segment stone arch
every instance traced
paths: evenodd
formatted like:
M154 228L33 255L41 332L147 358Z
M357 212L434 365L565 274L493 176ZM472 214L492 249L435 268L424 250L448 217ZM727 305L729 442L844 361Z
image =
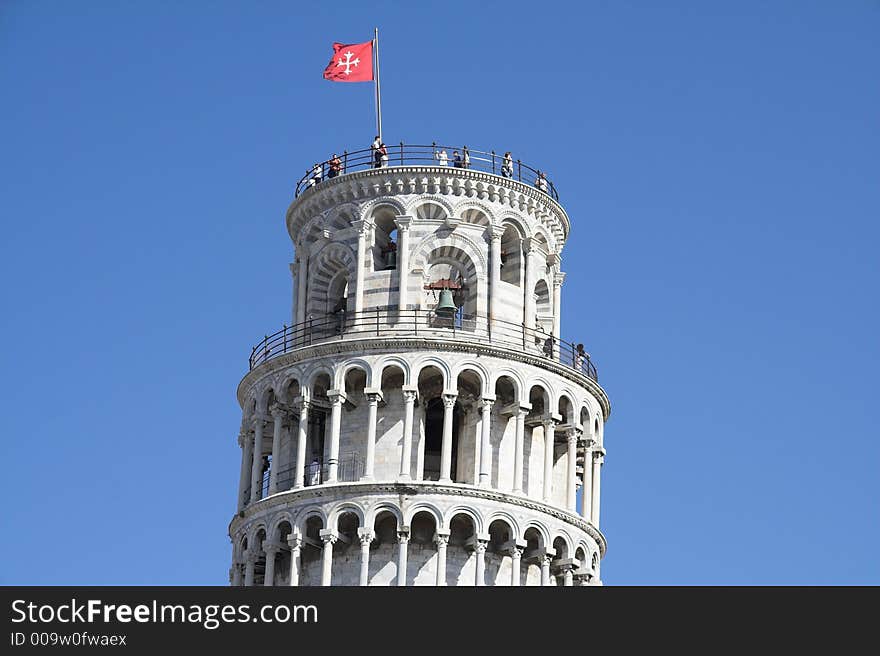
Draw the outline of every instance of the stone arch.
M399 507L390 503L384 502L378 504L375 506L368 509L366 515L366 525L373 526L379 516L383 513L391 513L396 519L398 528L404 525L404 516Z
M405 205L399 200L393 197L385 196L373 199L363 204L359 210L359 219L372 224L372 218L379 209L386 206L398 216L407 214Z
M323 526L328 527L328 517L323 508L320 505L314 504L304 508L297 514L296 521L296 526L305 536L305 526L310 517L316 517L320 519Z
M456 205L454 215L459 217L465 223L487 227L495 224L495 219L493 211L488 206L476 201L465 201Z
M468 359L455 365L453 376L456 381L460 375L467 370L473 370L480 380L481 385L480 394L486 393L491 389L489 385L492 375L488 369L481 363L475 360Z
M553 546L556 558L571 558L574 552L571 538L566 532L557 532L553 539Z
M432 503L424 501L418 502L404 512L404 524L408 526L410 525L414 516L421 512L426 512L432 515L435 521L436 528L439 528L443 526L443 512L438 506Z
M522 540L522 534L525 532L521 530L520 525L514 516L507 512L502 510L492 512L488 517L485 518L485 525L487 528L493 523L497 521L502 521L509 525L511 532L511 539Z
M526 535L530 529L534 529L541 538L540 546L544 548L550 548L552 543L549 530L544 525L539 522L532 520L527 523L523 528L523 531L521 535L521 539L526 540Z
M381 358L373 367L374 375L380 383L386 369L390 367L397 367L404 373L404 385L409 385L412 379L411 374L411 367L409 362L405 359L401 357L392 355Z
M542 278L535 283L534 293L536 298L536 313L540 319L548 320L552 318L553 312L550 291L546 281ZM552 320L548 323L550 323L552 332Z
M475 535L483 533L483 524L481 515L471 507L459 504L448 509L444 514L443 522L440 527L444 529L449 529L451 520L457 515L466 515L473 523Z
M525 239L531 236L531 232L529 224L520 216L510 211L502 213L498 218L496 225L502 226L511 225L517 233L520 239Z
M334 379L334 389L344 389L346 377L352 369L359 369L363 371L365 378L365 387L369 387L373 386L374 380L373 366L367 361L361 358L353 358L347 360L337 367Z
M429 255L439 252L441 255L451 253L453 249L457 249L468 258L473 269L473 274L479 277L485 276L488 270L485 252L485 247L481 248L471 237L458 232L450 232L441 237L437 231L425 237L412 251L411 260L411 271L427 271Z
M418 220L441 220L455 215L453 207L451 203L443 197L439 195L420 195L408 203L406 214L410 214Z
M327 242L310 260L306 299L306 318L313 317L317 319L332 314L340 308L347 309L353 297L349 288L354 282L357 276L355 255L350 247L340 242Z
M316 367L312 369L308 376L309 383L307 388L313 398L320 398L326 395L326 391L332 388L333 374L330 368L323 363L319 363ZM322 387L326 385L326 390Z
M360 213L360 207L355 203L351 202L347 202L333 208L328 214L323 224L324 229L336 232L350 228L353 221L359 217Z
M328 514L328 518L327 527L337 529L339 519L343 514L352 513L357 517L360 527L366 526L366 514L361 506L351 501L343 501L332 507Z
M278 380L275 390L275 394L277 398L282 400L287 403L291 403L296 397L301 395L302 391L301 376L300 372L295 369L286 372Z
M286 521L293 529L296 525L293 514L289 511L285 509L275 515L269 523L271 527L270 531L267 532L267 535L271 535L273 540L279 534L281 525Z
M418 357L413 363L411 370L412 380L417 384L420 376L424 369L432 366L436 368L440 371L443 380L442 385L443 390L450 389L450 382L452 378L450 367L446 361L436 356L430 355Z
M563 391L559 396L557 407L557 412L562 418L562 424L574 425L576 422L574 411L575 406L571 399L570 395L567 391Z
M584 404L581 408L579 418L579 422L581 425L586 436L592 436L592 423L590 419L591 414L588 405Z
M489 387L490 390L496 390L498 382L501 378L509 378L514 387L516 397L513 399L521 404L528 404L528 399L525 395L525 383L519 373L511 369L503 368L498 369L493 369Z

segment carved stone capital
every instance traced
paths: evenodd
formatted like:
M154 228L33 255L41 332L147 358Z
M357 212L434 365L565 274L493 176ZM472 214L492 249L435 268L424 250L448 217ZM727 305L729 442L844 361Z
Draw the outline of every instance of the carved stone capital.
M360 527L357 532L358 536L361 546L368 546L375 538L375 533L371 529Z
M458 393L447 392L442 393L442 401L446 409L453 408L455 404L458 397Z
M400 232L408 231L415 217L407 215L402 215L395 218L394 222Z
M442 547L444 548L448 545L450 537L450 532L448 531L438 530L434 537L434 542L438 548Z

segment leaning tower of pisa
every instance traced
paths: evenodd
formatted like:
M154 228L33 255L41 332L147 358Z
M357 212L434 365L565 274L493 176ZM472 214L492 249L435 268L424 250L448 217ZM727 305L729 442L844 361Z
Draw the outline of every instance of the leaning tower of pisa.
M605 452L602 432L611 407L587 352L560 337L562 251L572 226L553 184L532 167L490 152L470 151L467 166L452 166L454 147L403 145L391 147L387 162L375 163L369 151L347 152L308 171L286 213L286 227L294 249L292 316L283 328L263 338L251 351L248 372L239 385L241 469L236 513L228 527L233 547L230 583L244 586L413 585L601 585L600 564L607 545L599 529L600 474Z

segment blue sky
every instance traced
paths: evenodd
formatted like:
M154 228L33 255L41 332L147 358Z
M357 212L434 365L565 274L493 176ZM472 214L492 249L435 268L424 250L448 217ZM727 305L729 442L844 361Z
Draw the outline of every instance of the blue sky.
M878 202L880 7L876 2L590 2L299 3L285 2L31 2L0 4L0 212L2 443L0 584L225 584L231 554L226 529L234 509L239 470L237 384L246 369L251 344L289 319L291 252L282 220L296 181L310 164L334 151L366 147L375 132L371 84L333 84L320 78L334 40L360 42L380 29L385 141L440 142L507 151L550 172L573 224L564 253L563 332L592 352L614 409L606 431L602 526L610 544L602 572L607 584L879 584L877 381L878 358Z

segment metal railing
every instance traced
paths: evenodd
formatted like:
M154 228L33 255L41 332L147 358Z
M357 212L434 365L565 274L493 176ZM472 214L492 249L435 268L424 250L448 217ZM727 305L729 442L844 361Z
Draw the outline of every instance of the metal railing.
M339 312L291 326L285 326L277 332L267 336L253 348L249 360L250 370L271 359L300 348L323 342L351 337L385 336L404 337L431 337L460 339L486 344L494 344L533 355L539 355L573 368L598 382L597 370L588 353L578 349L578 345L560 339L540 328L529 328L524 325L500 320L489 321L487 317L465 315L459 312L451 316L443 316L431 311L416 309L377 308L356 313Z
M352 482L360 480L364 474L364 462L358 454L351 454L339 459L337 463L337 482ZM314 459L306 465L303 484L306 487L327 483L328 469L323 460ZM297 465L278 471L276 485L276 493L286 491L295 487L296 477L300 474ZM271 468L262 473L260 499L269 496ZM243 491L243 505L251 504L251 487L250 485Z
M295 193L297 197L304 191L319 184L323 181L361 170L411 165L442 166L475 170L498 175L534 186L558 201L559 195L552 181L541 176L542 171L523 163L518 159L505 161L504 155L491 151L472 150L462 146L446 146L434 143L427 145L406 144L400 142L396 144L386 144L387 158L378 161L372 148L353 151L343 151L336 164L332 158L313 165L297 183ZM455 162L452 155L456 150L463 161L467 151L469 161ZM446 151L447 160L441 160L441 149Z

